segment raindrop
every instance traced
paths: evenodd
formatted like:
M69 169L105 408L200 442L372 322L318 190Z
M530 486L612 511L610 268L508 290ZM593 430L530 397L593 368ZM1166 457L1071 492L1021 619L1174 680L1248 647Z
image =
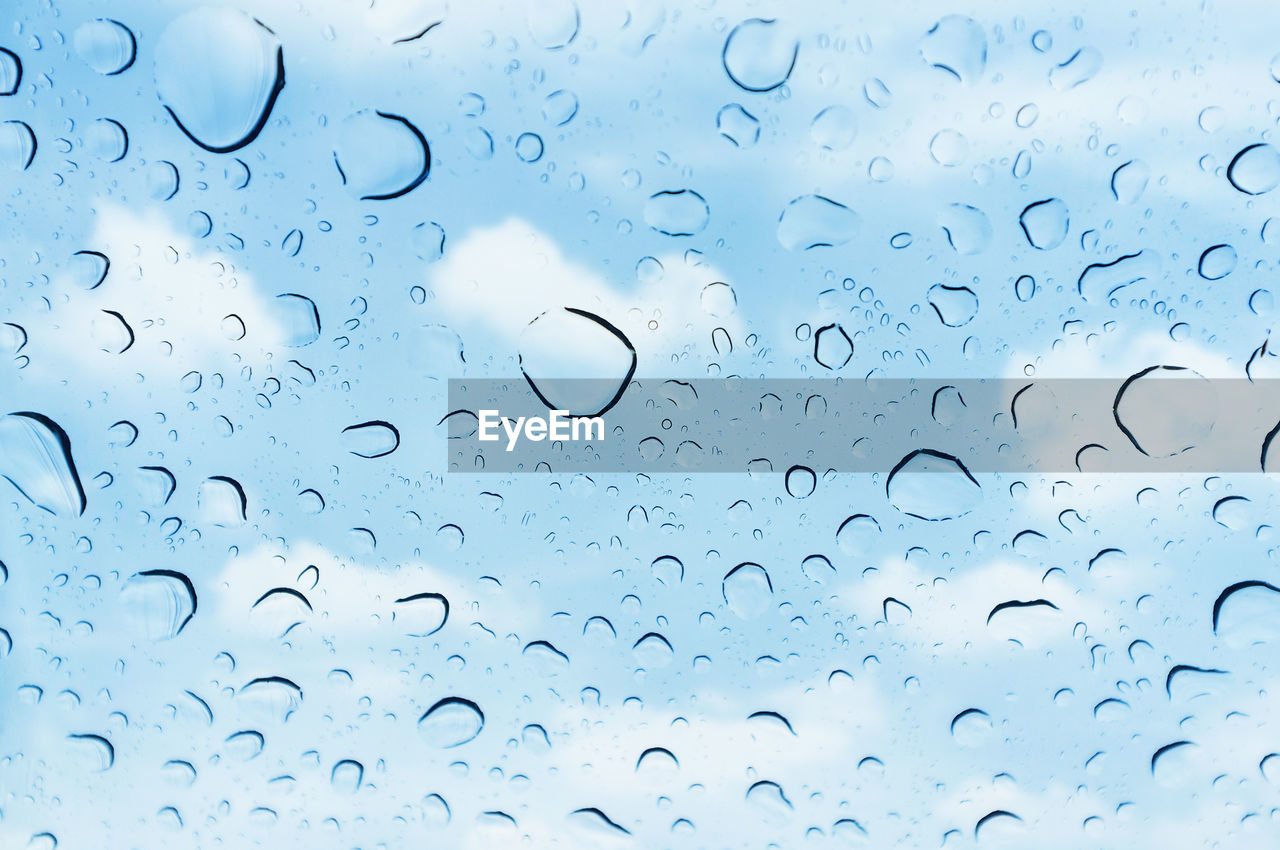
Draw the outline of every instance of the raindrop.
M563 126L569 123L577 114L579 107L578 99L574 93L563 88L546 95L541 110L541 114L544 120L555 126Z
M1197 268L1198 274L1206 280L1219 280L1229 275L1236 267L1238 259L1235 249L1230 244L1219 244L1206 249L1200 256Z
M722 579L722 595L725 602L734 613L745 619L755 618L769 609L772 603L773 587L767 571L758 564L746 562L738 565L728 572Z
M1280 185L1280 151L1268 144L1259 143L1248 146L1237 153L1230 163L1227 170L1227 178L1234 188L1246 194L1257 195L1271 191Z
M432 745L441 748L453 748L469 742L479 735L484 725L484 716L479 706L470 700L455 696L442 699L437 702L421 716L418 722L418 729Z
M405 117L380 111L362 110L342 121L334 160L343 183L351 195L362 200L390 200L409 193L427 178L432 163L428 142L418 128Z
M398 429L390 423L382 420L374 420L346 427L343 431L341 440L343 447L350 453L359 457L371 459L389 455L397 449L400 443L400 435Z
M789 250L807 250L818 247L827 247L843 245L853 239L859 224L859 216L843 204L819 195L804 195L790 201L780 215L777 233L780 244Z
M137 43L132 31L120 22L109 19L98 19L81 24L73 33L73 45L76 52L85 63L99 74L108 75L120 74L131 66L135 59Z
M518 158L527 163L534 163L542 158L544 151L544 143L540 136L531 132L525 132L518 137L515 144L515 150Z
M710 212L709 206L701 195L690 189L657 192L649 198L644 207L644 219L649 226L660 233L670 236L690 236L701 232L708 224Z
M8 168L19 171L27 169L34 159L38 145L32 129L23 121L11 120L0 123L0 161Z
M313 301L305 296L293 293L277 295L273 304L273 311L283 333L283 343L289 347L301 347L309 345L319 338L321 327L318 311Z
M196 592L189 578L182 573L163 569L138 572L125 582L121 592L121 600L134 626L148 639L154 641L168 640L177 636L193 618L197 608Z
M1059 246L1066 238L1069 226L1069 212L1064 202L1056 198L1050 198L1028 205L1020 214L1019 222L1028 241L1032 246L1040 250L1050 250Z
M727 36L722 53L722 64L730 79L741 88L750 92L767 92L782 86L787 80L795 64L800 43L774 19L752 18L739 23Z
M816 115L810 124L810 135L814 142L824 149L832 151L842 151L851 146L857 134L857 123L853 112L848 107L837 105L825 108Z
M1067 60L1050 70L1049 79L1051 86L1057 90L1064 91L1074 88L1093 78L1101 68L1103 58L1101 53L1093 47L1085 47L1078 50Z
M938 216L938 221L945 233L950 245L960 255L974 255L983 251L992 239L992 226L986 214L974 206L958 203L952 203Z
M393 613L393 619L412 637L426 637L435 633L442 629L447 621L450 608L448 600L442 594L431 592L424 592L395 600L396 608Z
M0 96L10 96L15 95L21 82L22 72L22 63L16 54L4 47L0 47Z
M943 284L934 284L927 293L927 301L934 310L942 324L951 327L961 327L969 323L976 316L979 305L977 295L967 286L950 286Z
M71 277L80 288L87 290L94 290L104 282L110 267L110 260L106 255L96 251L82 250L73 254L68 266Z
M552 50L561 49L569 45L577 36L580 24L580 13L573 0L529 0L526 19L529 31L535 44L545 49Z
M852 341L841 325L832 324L820 327L814 335L814 359L820 365L830 370L839 370L849 363L853 356L854 345Z
M928 32L919 45L920 55L932 66L953 75L960 82L975 83L984 72L987 55L987 39L983 28L973 19L957 15L948 15L939 20Z
M929 521L942 521L962 516L973 510L981 500L981 487L961 461L950 455L930 449L918 449L905 456L891 471L886 482L886 493L890 503L905 514Z
M637 357L635 348L623 333L605 319L588 311L567 307L544 313L534 319L521 333L519 358L522 372L539 399L551 409L565 410L576 416L600 416L620 400L636 369Z
M38 507L55 514L83 515L87 503L86 497L75 467L69 437L57 423L41 414L32 412L16 412L0 418L0 475L16 487L20 493Z
M273 30L242 12L227 8L201 7L177 17L161 33L155 50L155 78L158 97L182 132L201 148L218 154L233 151L250 144L265 126L275 102L285 83L283 49Z
M717 129L721 136L733 143L735 147L751 147L759 140L760 128L758 119L739 104L733 103L722 107L718 112L716 118Z

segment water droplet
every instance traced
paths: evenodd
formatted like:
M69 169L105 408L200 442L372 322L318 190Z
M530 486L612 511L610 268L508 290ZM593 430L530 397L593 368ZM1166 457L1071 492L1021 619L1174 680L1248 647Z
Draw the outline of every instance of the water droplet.
M814 142L824 149L832 151L841 151L850 147L857 136L857 123L853 111L844 106L836 105L825 108L816 115L810 124L810 135Z
M939 20L928 32L922 40L919 49L922 57L931 65L952 75L961 82L972 83L977 81L983 73L987 57L987 39L983 28L973 19L957 15L948 15Z
M1040 250L1050 250L1059 246L1066 238L1069 226L1069 213L1066 204L1058 198L1050 198L1028 205L1021 213L1019 222L1028 241L1032 246Z
M803 499L813 494L816 488L817 479L813 470L804 466L796 465L787 470L784 481L784 485L788 494L794 498Z
M4 47L0 47L0 96L11 96L16 94L22 78L22 62L16 54Z
M544 100L541 110L543 119L554 126L563 126L569 123L577 114L579 107L579 103L575 94L567 90L562 89L551 92Z
M622 396L635 371L637 360L635 348L623 333L602 317L579 309L568 307L540 314L523 330L520 340L520 367L528 382L538 396L549 408L565 410L576 416L598 416L612 407Z
M979 303L977 296L970 288L963 286L950 286L943 284L934 284L927 293L927 299L942 323L949 327L961 327L969 323L977 314Z
M18 412L0 417L0 475L16 487L20 493L38 507L55 514L80 516L84 513L87 502L72 456L70 440L66 433L57 423L41 414L32 412Z
M957 131L949 129L944 129L935 134L930 142L929 149L931 157L940 165L947 167L954 167L962 164L968 155L969 149L967 139Z
M755 618L769 609L772 604L773 587L767 571L758 564L746 562L738 565L728 572L722 579L722 595L725 602L733 612L743 619Z
M777 20L754 18L743 21L735 27L726 39L722 53L722 64L730 79L742 89L752 92L767 92L784 85L794 67L798 53L799 43Z
M342 433L342 445L350 454L369 459L383 457L392 453L400 446L400 434L397 428L388 422L378 419L346 427Z
M1103 58L1101 53L1093 47L1083 47L1077 51L1067 60L1051 69L1049 76L1051 86L1057 90L1064 91L1074 88L1093 78L1101 68Z
M525 132L518 137L514 147L518 158L527 163L534 163L542 158L544 150L544 143L540 136L531 132Z
M780 244L789 250L807 250L819 247L831 247L845 244L853 239L859 224L859 216L843 204L819 195L804 195L790 201L780 215L777 233Z
M316 341L320 337L321 326L318 311L313 301L305 296L294 293L277 295L273 303L273 312L284 333L283 344L290 347L304 347Z
M701 232L708 224L710 212L709 206L703 197L692 189L657 192L651 196L645 204L644 217L647 224L660 233L671 236L690 236Z
M759 120L739 104L733 103L722 107L718 112L716 118L716 125L720 135L729 141L736 147L751 147L758 141L760 133Z
M441 630L447 621L450 608L448 600L441 593L425 592L408 596L395 600L396 607L393 613L393 620L412 637L427 637Z
M1268 144L1259 144L1249 145L1237 153L1228 166L1227 177L1232 186L1241 192L1251 195L1259 195L1275 189L1280 183L1280 151Z
M545 49L552 50L561 49L569 45L577 36L580 24L580 15L577 5L571 0L529 0L526 19L529 31L535 44Z
M1197 269L1200 276L1207 280L1219 280L1229 275L1236 267L1238 259L1235 249L1230 244L1219 244L1206 249L1199 258Z
M11 120L0 123L0 162L10 169L18 171L27 169L34 159L38 147L35 135L31 128L23 121Z
M134 627L149 640L156 641L168 640L177 636L192 619L197 609L197 596L190 579L182 573L163 569L138 572L125 582L121 592L121 600Z
M943 229L952 248L960 255L974 255L982 252L990 243L992 236L992 226L986 214L975 206L959 203L952 203L938 217L939 224Z
M940 521L960 517L972 511L981 501L981 487L960 460L950 455L930 449L918 449L905 456L890 473L886 482L886 491L890 504L905 514L929 521Z
M1212 611L1212 630L1233 648L1245 648L1257 645L1275 644L1280 638L1280 588L1261 580L1246 580L1229 586L1222 591L1214 603Z
M230 528L242 525L247 520L247 497L239 482L227 476L212 476L201 483L198 493L198 499L203 517L215 526Z
M155 76L157 95L177 125L196 145L217 154L233 151L250 144L265 126L275 102L285 83L283 50L277 36L263 24L240 11L226 8L202 7L179 16L164 29L156 45Z
M108 75L120 74L133 64L136 53L136 40L131 30L119 21L101 18L81 24L73 34L73 45L76 52L87 65L99 74Z
M389 200L403 196L421 184L429 176L431 157L427 140L414 124L402 116L380 111L362 110L351 115L342 122L334 159L343 183L351 195L362 200Z
M836 324L820 327L814 335L814 359L820 365L830 370L839 370L849 363L853 356L854 348L853 343L841 325Z
M1216 391L1212 383L1194 371L1179 367L1161 365L1149 367L1129 377L1121 386L1115 398L1113 412L1116 424L1135 447L1144 454L1153 457L1169 457L1183 453L1205 443L1211 433L1219 408Z
M484 716L479 706L467 699L459 697L447 697L437 702L420 717L417 728L431 745L441 748L453 748L469 742L479 735L484 725Z

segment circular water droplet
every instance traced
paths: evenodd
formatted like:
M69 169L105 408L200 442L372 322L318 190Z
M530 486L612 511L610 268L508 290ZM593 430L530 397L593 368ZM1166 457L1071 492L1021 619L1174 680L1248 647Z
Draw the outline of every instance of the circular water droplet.
M1120 388L1113 403L1114 418L1118 427L1138 450L1151 457L1169 457L1183 453L1205 443L1209 437L1219 410L1217 394L1212 382L1192 370L1181 367L1159 365L1150 367L1129 377Z
M857 135L857 123L853 111L844 106L836 105L825 108L816 115L810 124L810 135L814 142L824 149L832 151L842 151L851 146Z
M341 442L344 448L353 455L369 459L383 457L392 453L400 446L400 434L397 428L389 422L378 420L371 421L349 426L342 431Z
M727 104L719 110L716 117L716 123L717 129L721 136L729 141L736 147L751 147L759 140L760 128L758 119L739 104Z
M1280 151L1268 144L1261 143L1248 146L1236 154L1227 168L1227 178L1234 188L1246 194L1255 195L1266 193L1280 185Z
M752 92L767 92L784 85L794 67L798 53L799 43L777 20L753 18L742 22L734 28L726 39L722 53L722 64L730 79L742 89Z
M963 82L973 83L982 76L987 58L987 40L983 28L973 19L957 15L948 15L939 20L928 32L922 40L919 48L921 56L932 66L948 73Z
M1028 242L1034 247L1040 250L1050 250L1059 246L1065 240L1069 227L1069 213L1066 204L1058 198L1050 198L1028 205L1021 214L1019 221Z
M177 168L173 163L163 160L152 163L147 172L147 186L149 196L154 199L164 201L169 200L177 194L180 184L180 176Z
M1219 280L1229 275L1236 267L1238 259L1235 249L1230 244L1219 244L1206 249L1200 257L1197 268L1199 276L1207 280Z
M577 5L571 0L529 0L526 19L529 31L535 43L544 49L553 50L566 47L576 38L580 24L580 15Z
M540 136L531 132L525 132L518 137L515 144L515 150L517 155L523 162L530 163L536 162L542 158L544 150L544 143Z
M81 59L98 74L109 75L120 74L133 64L136 53L136 40L131 30L119 21L108 19L98 19L81 24L73 34L73 47Z
M804 466L796 465L787 470L784 483L787 493L794 498L803 499L813 494L816 488L817 479L813 470Z
M808 250L819 247L831 247L845 244L854 238L859 224L859 216L843 204L820 195L806 195L794 199L785 207L780 216L777 231L779 243L789 250Z
M197 609L197 597L190 580L182 573L160 569L139 572L126 581L121 591L121 600L127 612L130 624L149 640L156 641L172 639L191 621Z
M441 748L453 748L469 742L479 735L484 725L484 716L479 706L470 700L459 697L447 697L437 702L421 716L418 722L419 731L431 745Z
M19 171L27 169L34 159L37 149L37 142L33 130L23 121L11 120L0 123L0 162L10 169Z
M737 299L733 289L725 282L714 282L704 287L700 295L700 302L703 309L710 315L717 318L727 317L735 312L737 304Z
M645 221L652 229L669 236L690 236L702 232L709 223L710 207L701 195L689 189L656 192L646 202L644 210Z
M340 129L338 146L334 153L334 159L343 182L350 194L362 200L389 200L403 196L421 184L429 176L431 157L427 140L414 124L402 116L374 110L363 110L345 118Z
M598 416L611 408L622 396L636 368L637 358L635 349L623 333L602 317L577 308L565 308L540 314L523 330L520 340L520 367L527 381L541 400L551 409L567 410L574 416Z
M579 103L575 94L569 90L560 89L549 94L545 97L541 110L542 117L549 123L556 126L562 126L568 124L577 114L579 107Z
M949 327L961 327L969 323L976 316L979 304L977 295L968 287L937 284L928 289L927 299L942 323Z
M124 158L128 150L128 135L123 125L111 119L102 118L91 123L85 133L85 148L98 158L106 162L118 162Z
M251 143L265 126L275 102L285 84L283 49L275 33L243 12L226 8L201 7L177 17L162 31L155 50L155 79L158 98L185 135L203 149L217 153L233 151Z
M10 96L15 95L21 82L22 72L22 64L17 55L4 47L0 47L0 96Z
M891 471L886 482L886 491L890 504L905 514L929 521L940 521L960 517L972 511L981 501L981 487L962 463L953 456L930 449L918 449L907 455Z
M319 338L321 330L320 318L315 304L310 298L294 293L284 293L274 299L272 312L283 334L282 341L284 345L291 347L302 347L311 344Z
M945 167L954 167L962 164L967 157L969 149L967 139L957 131L949 129L944 129L935 134L929 145L930 153L935 162Z
M428 262L435 262L443 256L446 234L444 228L436 222L423 222L414 227L410 237L410 243L415 253L419 258Z
M974 255L982 252L990 243L992 236L992 227L987 215L981 210L968 204L952 203L938 217L939 224L943 229L952 248L960 255Z

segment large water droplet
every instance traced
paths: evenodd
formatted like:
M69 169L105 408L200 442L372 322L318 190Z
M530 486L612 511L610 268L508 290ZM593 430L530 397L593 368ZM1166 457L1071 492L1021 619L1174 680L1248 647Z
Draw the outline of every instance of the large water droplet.
M193 617L197 609L197 597L190 579L182 573L161 569L138 572L126 582L121 592L121 599L131 621L142 634L152 641L167 640L177 636Z
M541 47L550 50L560 49L569 45L577 36L580 24L580 15L577 5L571 0L529 0L526 19L529 31L535 43Z
M767 571L758 564L748 562L737 565L722 578L722 594L726 603L735 614L745 619L754 618L768 610L772 603L773 587Z
M1050 198L1028 205L1021 214L1019 221L1028 242L1034 247L1040 250L1050 250L1059 246L1066 238L1069 226L1069 213L1066 204L1058 198Z
M1080 85L1089 80L1100 70L1103 58L1101 53L1093 47L1083 47L1062 63L1050 70L1049 77L1051 86L1060 91L1065 91Z
M1179 366L1151 366L1126 379L1117 393L1113 406L1115 423L1138 450L1151 457L1170 457L1204 444L1211 434L1219 409L1216 391L1212 383L1194 371Z
M283 331L283 342L288 347L301 347L309 345L319 338L321 327L318 311L314 302L308 297L294 293L286 293L277 296L273 303L273 312Z
M33 131L25 122L14 120L0 122L0 162L7 168L18 171L27 169L34 159L38 145Z
M0 96L11 96L16 93L21 81L22 73L22 62L16 54L4 47L0 47Z
M1280 151L1268 144L1261 143L1248 146L1237 153L1228 166L1227 175L1229 181L1238 191L1252 195L1263 194L1276 188L1280 183Z
M17 412L0 418L0 475L14 485L33 504L54 514L83 515L87 502L72 456L70 441L65 431L55 422L39 413Z
M1268 582L1260 580L1247 580L1231 585L1223 590L1213 605L1212 616L1213 629L1230 647L1241 648L1262 644L1274 644L1280 640L1280 588Z
M825 108L816 115L810 125L810 136L821 148L832 151L842 151L851 146L857 134L857 122L852 110L845 106L838 105Z
M520 364L522 372L538 397L551 409L566 410L577 416L599 416L619 401L636 369L637 357L635 349L623 333L600 316L575 308L567 307L541 314L523 330L520 340Z
M971 83L976 82L984 71L987 55L987 40L983 28L973 19L957 15L948 15L939 20L928 32L921 42L919 47L922 57L931 65L949 73L961 81Z
M979 303L977 295L967 286L948 286L944 284L936 284L928 290L927 299L942 323L949 327L961 327L969 323L977 314Z
M453 748L469 742L479 735L484 725L484 715L478 705L467 699L459 697L448 697L438 701L422 715L418 722L418 729L433 746L444 748Z
M395 600L396 607L393 613L393 620L412 637L426 637L439 631L447 621L450 608L447 598L441 594L432 592L425 592L408 596Z
M352 454L360 457L372 459L389 455L398 448L400 441L399 431L390 423L379 419L347 427L342 431L341 440L343 447Z
M342 122L334 158L343 182L350 194L362 200L389 200L405 195L423 182L430 172L431 158L428 143L419 129L405 117L379 111L363 110L350 116Z
M285 84L283 50L278 38L269 28L242 12L227 8L202 7L181 15L165 28L156 44L155 78L158 97L182 132L203 149L218 153L234 151L251 143L265 126L275 102Z
M930 522L955 518L969 513L981 500L981 487L962 463L953 456L930 449L918 449L904 457L890 473L886 482L886 493L891 504L904 513Z
M646 223L655 230L668 236L690 236L701 232L708 225L710 212L709 206L703 197L692 189L657 192L649 198L644 207L644 218Z
M100 75L119 75L133 64L136 53L136 40L131 30L119 21L101 18L83 24L77 28L73 36L73 45L76 52L85 63Z
M1206 249L1200 257L1197 267L1198 274L1207 280L1219 280L1229 275L1236 267L1239 258L1235 250L1230 244L1219 244Z
M794 199L785 207L780 216L777 231L779 242L789 250L807 250L818 247L843 245L854 238L859 222L858 215L843 204L819 195L805 195Z
M736 85L750 92L766 92L777 88L785 83L795 65L800 43L776 20L753 18L742 22L734 28L726 39L722 53L722 62L727 74Z
M944 209L937 219L943 229L950 245L960 255L974 255L983 251L990 242L993 234L991 223L983 211L971 205L954 202Z

